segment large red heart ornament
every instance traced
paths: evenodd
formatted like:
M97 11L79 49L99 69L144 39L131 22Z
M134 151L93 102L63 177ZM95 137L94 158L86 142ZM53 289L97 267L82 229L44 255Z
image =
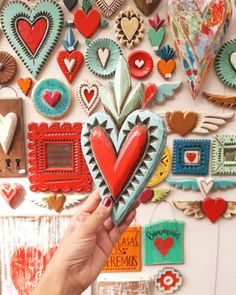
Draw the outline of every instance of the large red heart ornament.
M210 221L214 223L215 222L223 215L227 208L227 203L224 199L220 198L213 199L209 197L208 197L204 199L202 203L202 210L204 214Z
M83 10L79 9L75 12L74 19L74 24L75 26L78 30L84 37L89 38L96 32L100 25L101 17L101 16L100 12L96 9L91 9L87 15Z
M173 246L174 244L174 240L170 237L169 237L165 239L160 238L156 238L154 241L154 244L157 249L161 254L162 256L166 256L170 250Z
M50 248L45 255L38 249L33 247L22 247L17 249L16 249L12 255L10 262L10 270L12 281L15 287L18 292L18 295L32 295L35 288L38 282L41 278L44 273L49 262L56 251L57 247Z

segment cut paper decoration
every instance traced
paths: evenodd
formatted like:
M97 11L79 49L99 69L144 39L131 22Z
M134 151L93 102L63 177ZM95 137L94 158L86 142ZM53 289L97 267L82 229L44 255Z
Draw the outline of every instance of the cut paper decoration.
M151 282L150 278L141 277L131 278L127 277L123 278L111 277L109 274L109 278L98 279L97 288L98 294L101 295L105 295L112 294L110 295L128 294L149 295L151 295Z
M139 110L143 101L143 85L140 83L132 90L130 75L128 66L124 58L120 57L116 71L113 87L111 91L103 87L100 88L100 93L104 108L107 114L103 113L97 113L91 116L84 125L81 140L83 152L91 174L101 197L104 198L107 194L111 195L114 201L112 215L113 220L116 225L119 225L131 209L150 179L160 162L166 145L166 132L163 120L150 111L145 111ZM105 154L104 149L107 151Z
M155 285L159 291L160 291L165 294L172 294L177 291L179 290L183 283L183 279L181 274L180 273L180 272L175 269L171 268L164 268L163 270L158 272L158 274L154 277Z
M232 96L228 95L229 96L222 95L218 95L206 92L203 92L203 93L207 98L209 101L215 103L217 105L224 107L232 108L236 109L236 96Z
M145 27L144 20L139 14L137 11L135 11L129 7L125 11L121 11L119 15L119 16L116 17L115 22L115 28L116 36L120 44L125 46L129 48L130 49L139 44L143 38L144 36L144 31Z
M211 191L224 190L231 189L235 187L236 185L236 179L226 179L209 177L207 178L200 177L198 178L167 178L166 181L169 185L176 187L177 189L181 189L185 191L191 190L195 191L199 191L201 192L203 196L207 196Z
M133 227L129 227L126 231L120 238L113 249L112 253L102 271L105 272L136 272L141 270L141 227L139 226L135 226Z
M68 123L56 123L48 124L43 122L38 124L32 123L28 125L28 140L29 138L28 151L29 173L30 189L34 192L38 191L43 192L49 191L55 193L61 192L66 193L71 191L78 192L88 192L92 190L92 179L90 175L81 150L81 137L82 123L76 123L72 124Z
M190 91L193 97L196 98L199 92L201 85L204 80L217 53L221 46L223 38L227 30L232 14L231 0L218 0L214 1L210 0L187 0L183 1L177 0L169 0L167 9L168 13L168 17L172 33L173 33L175 46L188 83Z
M152 83L148 83L145 87L144 99L143 103L142 108L144 108L150 105L151 106L157 104L161 104L165 103L167 99L171 99L174 95L177 90L179 89L182 84L181 80L176 82L167 82L157 85L156 85Z
M58 244L62 238L69 222L71 218L70 216L39 216L35 217L0 217L0 234L5 237L1 244L1 265L3 266L1 272L1 292L4 294L13 295L17 294L32 295L35 288L45 271L46 267L56 250Z
M69 83L72 83L75 78L80 70L84 61L84 57L81 51L76 50L70 53L66 51L62 50L63 51L59 51L57 58L58 65Z
M0 99L0 160L0 177L24 177L26 174L25 147L24 127L23 118L22 98L12 99L8 98L6 99Z
M201 201L179 201L173 202L177 209L179 209L183 211L186 216L190 216L195 218L196 219L203 219L201 218L207 217L210 221L214 223L215 222L221 217L223 217L227 219L231 219L235 214L236 216L236 202L234 201L225 201L224 199L220 198L213 199L209 197L208 197Z
M147 186L148 187L152 187L164 181L170 171L172 162L171 155L170 151L168 147L166 147L165 151L161 160L160 164L151 179Z
M82 108L86 114L91 115L95 110L100 102L100 83L96 81L91 82L85 81L80 81L78 85L77 92L77 96L80 104Z
M34 106L38 113L45 117L52 119L60 118L65 115L68 111L70 107L72 99L68 86L64 83L54 78L48 78L40 81L36 84L33 90L32 95L32 99Z
M207 175L209 171L209 166L210 148L211 140L174 140L173 154L173 158L172 173L175 174L181 174L186 175L184 174L201 175Z
M28 95L31 89L33 81L31 78L18 78L17 81L17 83L21 90L24 94L25 96L29 96Z
M14 113L9 113L5 116L2 116L0 113L0 141L2 148L6 155L8 153L12 143L17 125L17 115Z
M63 194L52 193L47 196L36 196L38 197L32 196L28 196L27 195L26 200L33 202L36 205L42 207L42 208L51 209L57 212L61 212L62 210L71 208L72 207L76 206L81 203L84 199L86 199L88 195L86 194L82 194L68 195L66 196Z
M235 60L236 52L236 48L235 50L236 43L236 39L235 39L228 41L223 45L218 54L216 58L215 65L216 74L223 84L227 86L232 88L236 88L235 78L236 70L236 58Z
M160 19L159 15L157 14L156 14L153 19L149 19L149 23L151 26L151 27L148 32L148 37L154 51L157 54L164 40L166 32L164 27L163 26L165 20Z
M191 111L184 112L180 111L174 111L172 112L165 112L159 115L163 116L167 125L167 129L169 134L176 133L182 136L185 136L190 133L204 135L217 131L218 129L226 124L228 120L232 119L234 116L233 112L227 114L221 113L223 114L216 114L198 113Z
M138 8L144 15L149 16L157 7L161 0L150 0L146 1L140 0L134 0L135 3Z
M124 0L96 0L94 1L97 6L100 10L103 15L108 18L112 17L116 12L117 11L118 11L122 4L123 4Z
M172 75L176 68L176 63L174 59L175 54L175 50L168 45L166 45L159 53L159 55L161 59L158 61L157 66L158 71L162 77L166 80L172 78Z
M128 57L128 62L131 76L137 79L142 79L146 77L152 72L153 68L153 60L151 56L148 52L141 50L137 50L131 52Z
M88 38L92 37L100 26L101 19L101 15L99 11L96 9L92 8L92 1L90 0L82 0L82 9L77 9L74 15L74 24L77 29L84 37Z
M151 189L147 188L142 194L140 197L140 199L141 203L145 204L149 202L151 202L155 203L163 201L169 194L172 191L168 189L157 188L155 189Z
M120 55L122 54L120 46L117 43L110 39L104 38L100 39L98 39L90 43L90 44L86 52L86 54L85 61L88 68L92 73L100 77L107 78L108 78L114 74L115 72ZM100 58L103 56L106 57L106 60Z
M234 135L216 135L213 137L212 146L212 174L215 175L236 175L236 136Z
M36 78L54 47L55 47L60 35L63 23L63 12L60 6L56 1L50 0L40 0L31 11L27 4L21 1L12 1L8 3L3 7L1 15L1 25L8 41L31 74Z
M5 84L10 82L15 78L17 71L17 64L15 58L7 52L3 51L0 51L0 84Z
M63 2L66 7L69 11L73 10L73 8L77 5L78 1L79 0L63 0Z
M62 43L65 50L69 53L70 53L76 50L79 44L79 41L75 39L75 37L73 31L71 27L69 27L66 37L66 40L63 40L63 43Z
M16 207L19 203L23 195L24 191L24 189L22 185L18 183L13 184L7 183L1 183L0 186L0 193L12 209L16 208Z
M184 223L181 221L163 220L165 221L160 221L147 225L143 227L142 237L143 241L143 262L145 265L166 264L184 264L183 245L183 241Z

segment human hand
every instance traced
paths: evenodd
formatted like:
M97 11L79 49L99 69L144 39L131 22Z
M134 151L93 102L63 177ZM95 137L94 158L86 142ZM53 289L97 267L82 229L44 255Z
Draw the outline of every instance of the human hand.
M139 205L139 201L119 227L115 227L110 216L112 207L112 198L106 197L102 202L97 192L93 192L90 196L80 208L76 215L72 219L65 234L42 279L36 289L33 295L43 295L47 294L54 295L68 295L81 294L97 277L106 263L111 253L113 248L120 237L129 226L134 219L136 214L135 210Z

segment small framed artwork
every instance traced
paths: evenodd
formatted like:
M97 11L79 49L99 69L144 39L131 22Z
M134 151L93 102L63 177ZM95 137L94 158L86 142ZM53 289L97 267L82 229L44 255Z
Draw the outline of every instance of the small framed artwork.
M236 135L217 135L213 137L212 148L212 174L215 175L236 175Z
M79 192L83 191L88 192L92 190L92 180L82 153L80 141L82 125L81 123L76 123L72 124L68 123L56 123L56 122L49 125L46 123L32 123L28 125L28 136L29 142L28 146L29 178L31 184L30 189L35 192L35 191L46 192L44 191L59 192L71 192L69 191Z
M210 140L174 140L173 157L173 161L172 170L173 174L192 175L207 175L209 172L209 167L210 145L211 144Z

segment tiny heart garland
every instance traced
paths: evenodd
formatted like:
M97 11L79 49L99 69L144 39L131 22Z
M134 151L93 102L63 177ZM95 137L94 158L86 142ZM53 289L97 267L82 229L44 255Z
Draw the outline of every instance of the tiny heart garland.
M53 0L42 0L37 3L32 11L27 4L21 1L12 1L8 3L3 7L1 15L1 25L7 39L10 44L27 68L31 74L35 77L37 76L57 42L61 33L63 22L63 12L59 4Z
M0 184L0 193L8 204L10 205L10 207L14 209L21 198L24 191L24 189L22 185L17 183L13 184L7 183L4 183Z
M223 217L227 219L231 219L233 215L236 215L236 201L225 201L225 200L221 198L217 198L213 199L209 197L207 197L202 201L179 201L173 202L177 209L179 209L183 211L186 216L190 216L199 219L206 217L213 223L214 223L221 217Z
M100 101L100 83L96 81L91 82L85 81L80 81L78 85L77 91L77 95L79 102L86 114L90 115L94 112Z
M103 113L97 113L91 116L84 125L82 130L81 141L82 149L91 174L102 198L110 194L114 201L112 213L112 217L115 224L119 225L131 209L135 202L142 192L161 160L166 144L166 132L163 120L153 113L149 111L140 111L143 100L143 88L142 84L138 84L136 88L131 92L132 87L129 70L127 63L121 55L116 71L113 91L109 91L105 88L101 86L100 93L103 104L107 114Z

